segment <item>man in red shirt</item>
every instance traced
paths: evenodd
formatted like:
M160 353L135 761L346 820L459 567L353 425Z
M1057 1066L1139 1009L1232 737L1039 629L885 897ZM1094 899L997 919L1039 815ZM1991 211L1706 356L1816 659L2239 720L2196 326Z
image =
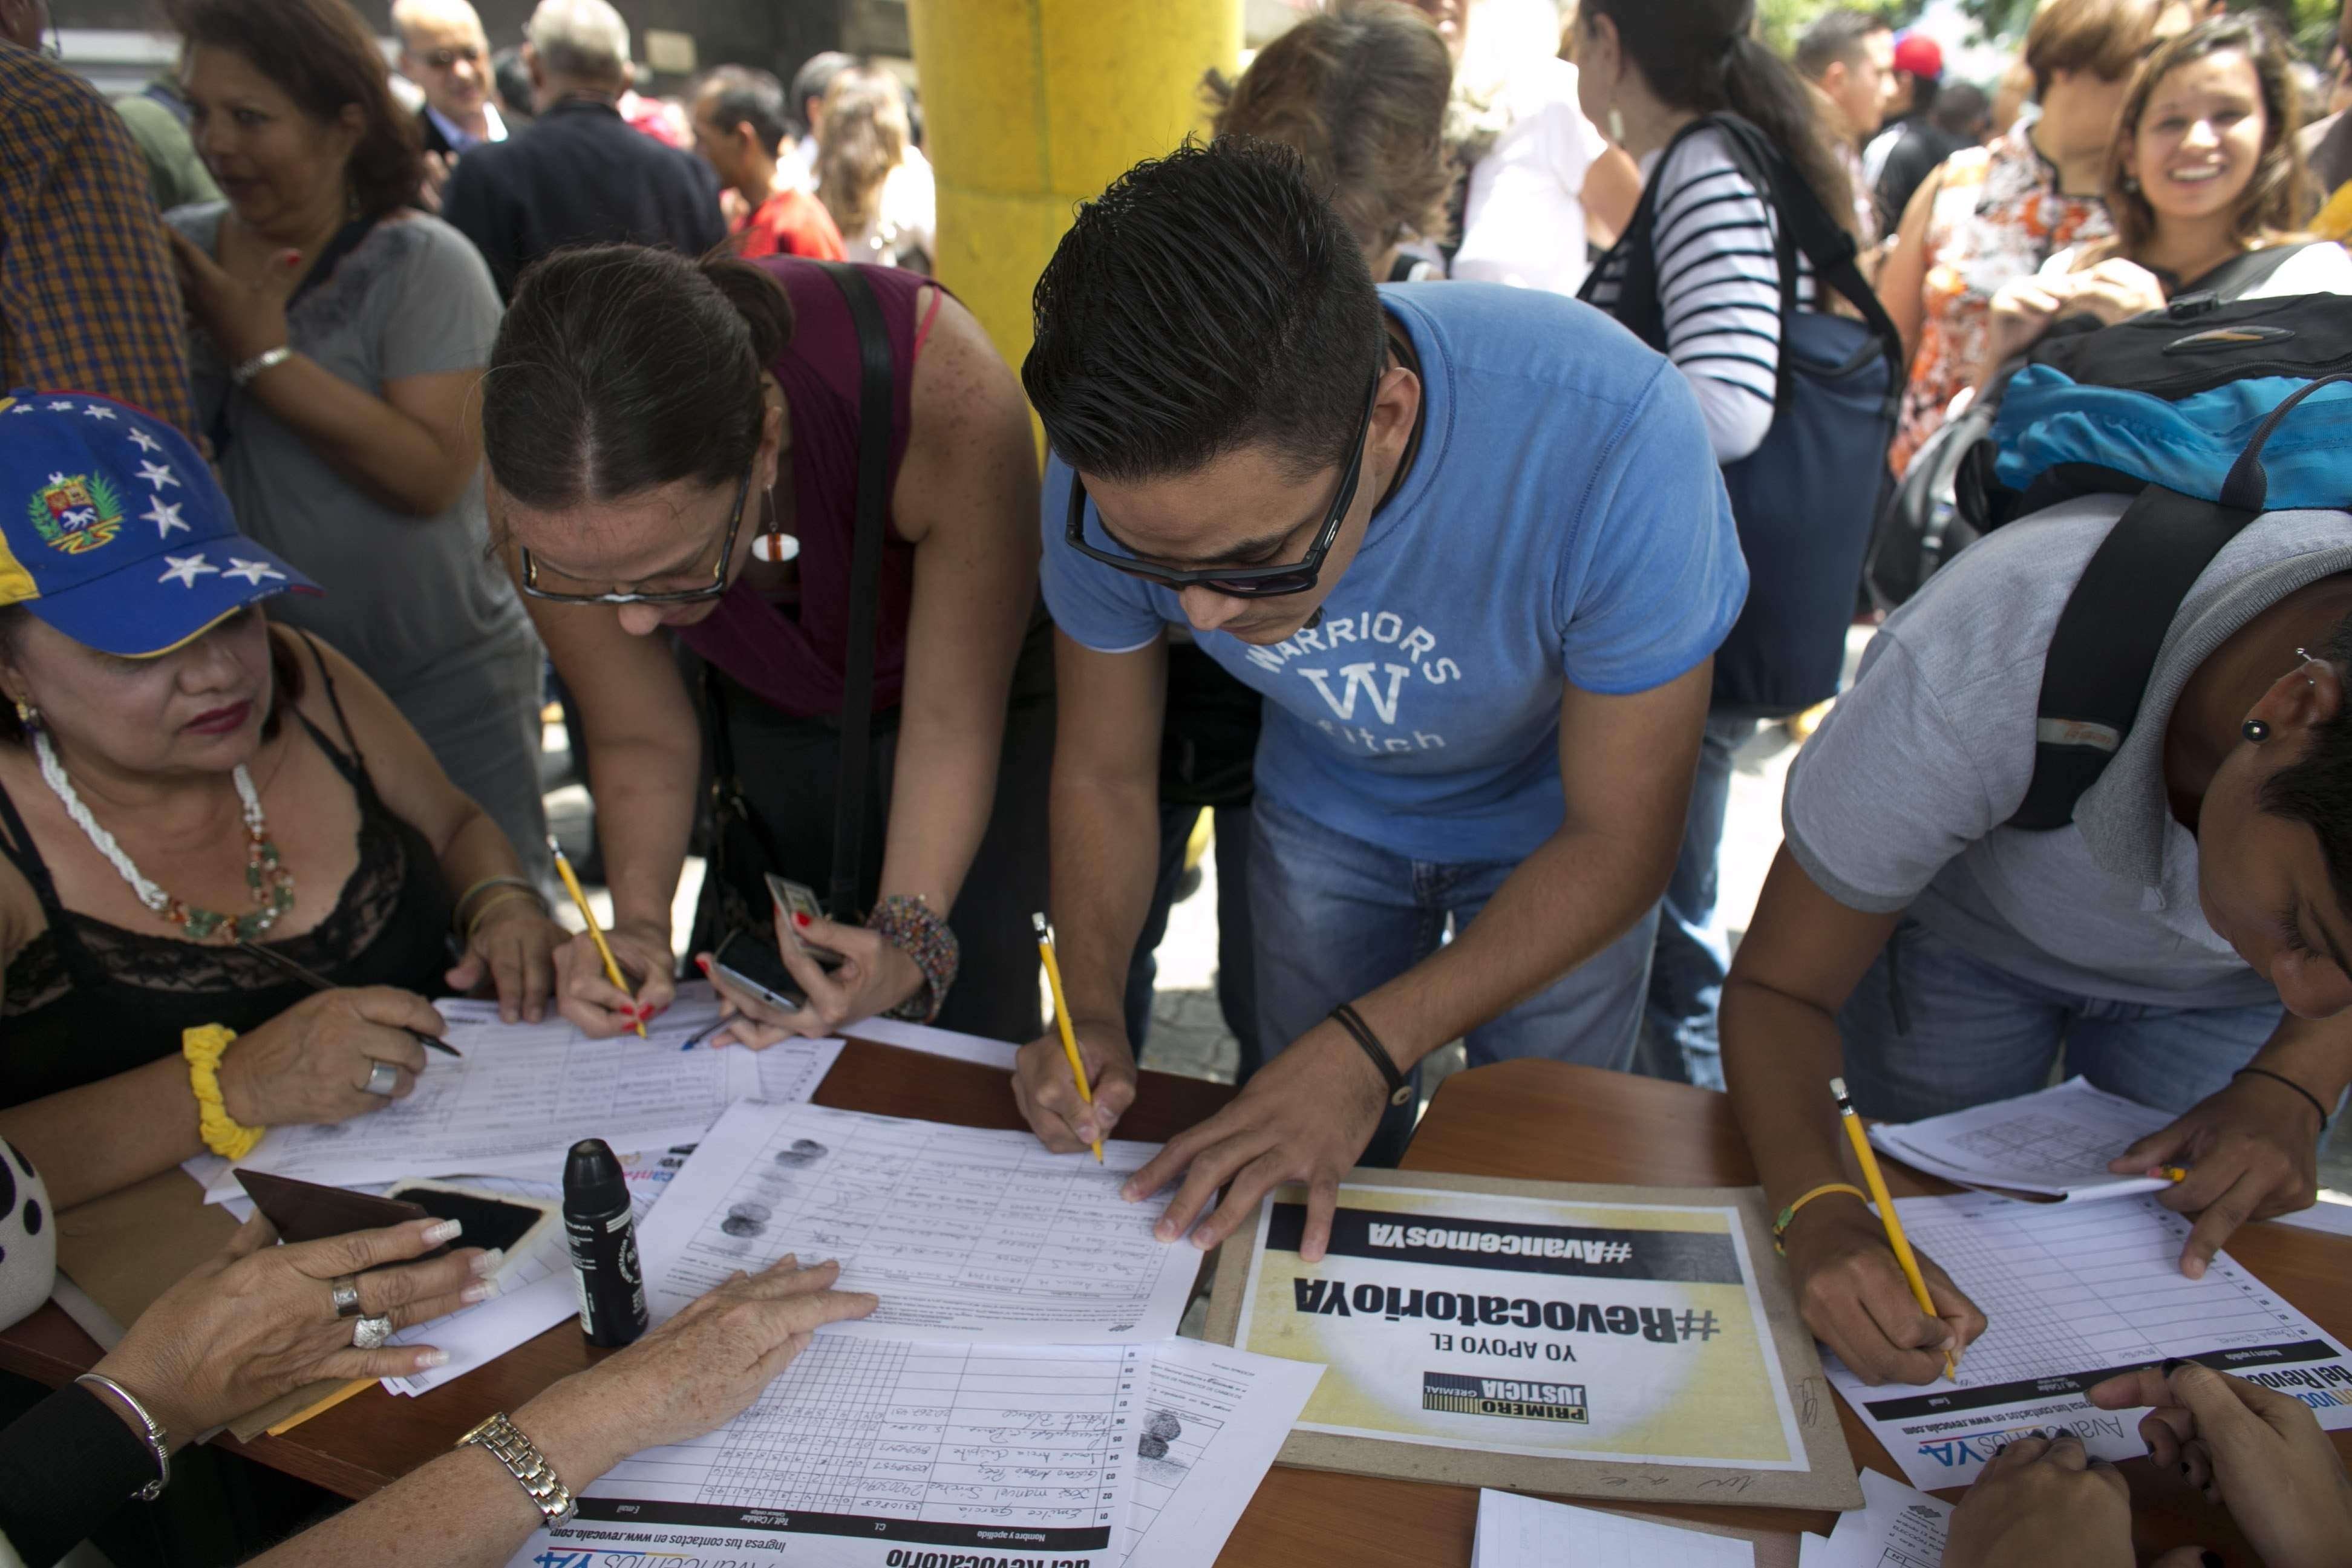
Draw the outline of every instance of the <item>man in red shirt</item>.
M741 209L730 221L744 258L780 254L833 260L846 258L841 237L830 215L813 195L795 186L779 172L779 153L788 127L782 87L771 73L726 65L712 71L698 88L692 114L695 150L740 200Z

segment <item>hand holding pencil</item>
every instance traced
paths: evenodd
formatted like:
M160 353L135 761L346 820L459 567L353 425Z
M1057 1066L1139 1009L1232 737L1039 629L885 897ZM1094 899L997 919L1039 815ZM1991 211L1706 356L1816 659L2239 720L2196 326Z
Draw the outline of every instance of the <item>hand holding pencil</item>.
M611 1029L610 1014L619 1012L640 1037L646 1037L645 1020L661 1010L670 998L667 973L647 964L644 996L634 994L610 942L598 925L585 894L565 854L551 834L548 840L556 868L579 913L605 980L621 999L616 1003L593 994L593 985L583 986L574 960L567 962L566 954L578 949L558 950L559 1005L566 1017L595 1035Z

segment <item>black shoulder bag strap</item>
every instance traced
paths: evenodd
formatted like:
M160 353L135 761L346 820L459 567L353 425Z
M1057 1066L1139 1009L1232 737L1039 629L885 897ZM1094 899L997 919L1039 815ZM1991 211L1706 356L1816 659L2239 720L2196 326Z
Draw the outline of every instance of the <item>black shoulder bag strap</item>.
M857 476L832 871L827 910L835 921L861 919L858 897L870 753L874 665L879 611L879 578L889 495L888 472L895 367L887 327L870 283L856 267L842 262L818 261L841 290L856 327L861 363Z
M2151 484L2140 492L2095 551L2061 613L2047 652L2037 714L2035 766L2027 795L2007 826L2029 831L2051 831L2071 823L2078 800L2096 781L2133 727L2159 650L2189 591L2220 551L2265 508L2268 479L2260 457L2265 442L2294 406L2321 386L2352 380L2352 372L2315 379L2281 402L2258 427L2226 478L2219 501L2210 502Z
M1900 334L1858 266L1858 247L1853 235L1838 224L1783 153L1757 127L1738 115L1720 112L1703 121L1723 132L1738 162L1776 216L1782 279L1784 322L1794 309L1795 272L1790 251L1801 252L1813 266L1817 289L1831 289L1845 300L1881 344L1890 369L1887 406L1890 413L1899 403L1907 377L1907 361ZM1792 358L1785 350L1780 357L1780 395L1786 399Z

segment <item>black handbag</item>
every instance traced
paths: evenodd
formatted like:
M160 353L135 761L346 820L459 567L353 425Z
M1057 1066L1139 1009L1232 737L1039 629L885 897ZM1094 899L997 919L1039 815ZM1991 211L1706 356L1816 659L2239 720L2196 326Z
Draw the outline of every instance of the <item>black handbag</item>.
M829 918L851 924L863 921L858 895L866 811L865 805L872 749L873 681L888 483L894 364L886 324L870 284L856 267L844 263L819 261L845 298L856 331L861 363L858 451L846 656L844 676L834 841L826 909ZM702 692L713 738L711 852L698 930L715 934L766 922L740 907L738 889L783 867L773 836L742 793L731 752L724 683L706 670Z

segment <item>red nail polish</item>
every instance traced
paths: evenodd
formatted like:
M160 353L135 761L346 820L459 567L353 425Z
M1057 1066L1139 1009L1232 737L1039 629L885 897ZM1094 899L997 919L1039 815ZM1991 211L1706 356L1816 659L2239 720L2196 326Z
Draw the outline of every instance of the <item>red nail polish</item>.
M793 916L794 922L797 926L804 928L811 924L811 918L804 912L796 911Z
M694 961L698 967L706 976L709 973L711 966L709 959L705 956L697 954Z

